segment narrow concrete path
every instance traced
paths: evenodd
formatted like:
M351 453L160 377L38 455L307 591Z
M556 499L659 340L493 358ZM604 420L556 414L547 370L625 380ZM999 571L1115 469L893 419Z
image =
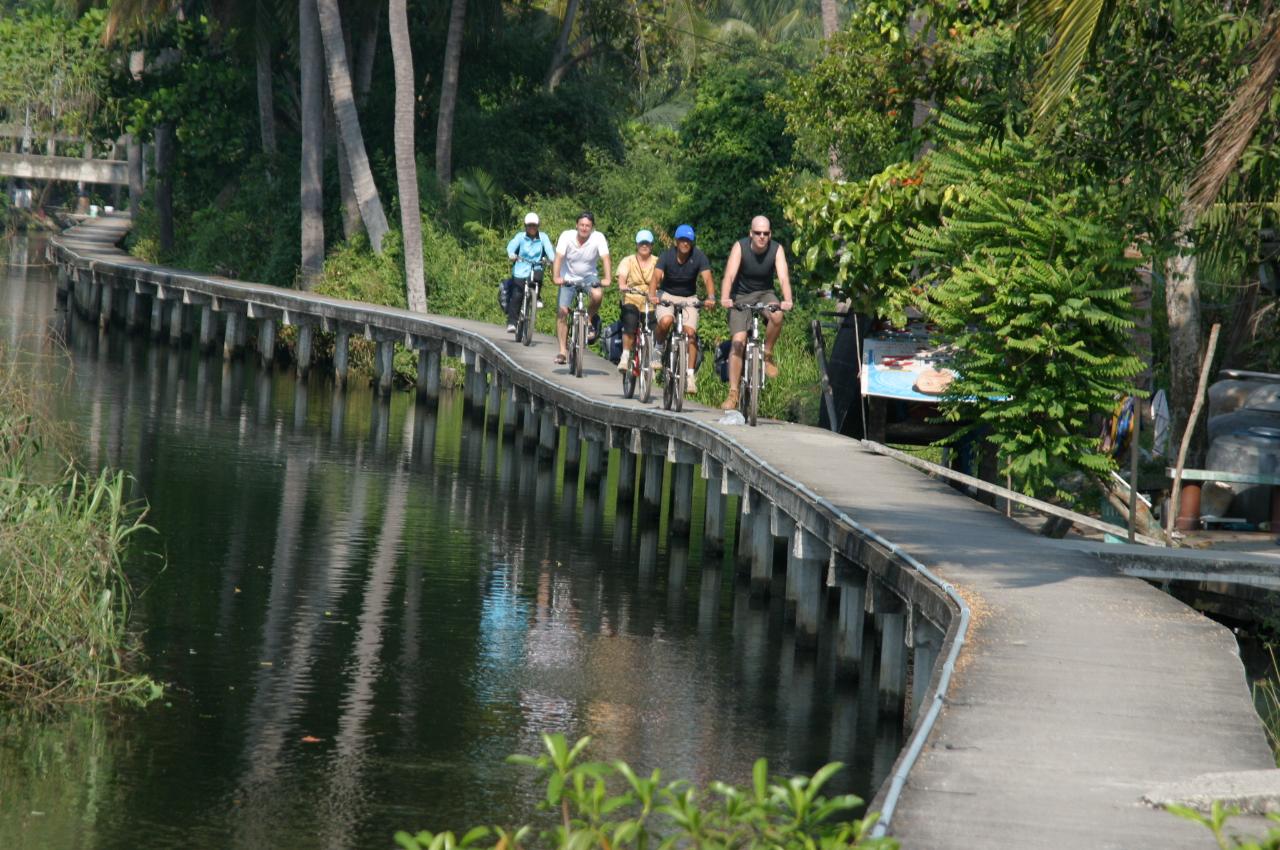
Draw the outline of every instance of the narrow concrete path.
M1158 784L1191 778L1201 773L1273 768L1274 762L1250 698L1235 640L1228 631L1139 579L1124 577L1093 554L1033 535L1002 515L895 461L863 450L854 441L813 428L767 421L756 427L718 425L719 412L691 404L681 416L713 428L914 556L961 590L975 615L947 703L899 804L892 831L907 848L1205 848L1216 846L1204 830L1138 802L1141 795ZM530 348L518 345L497 325L433 316L491 340L524 370L602 401L626 404L614 366L592 353L580 380L552 362L555 341L540 336ZM79 231L107 258L119 261L109 220Z

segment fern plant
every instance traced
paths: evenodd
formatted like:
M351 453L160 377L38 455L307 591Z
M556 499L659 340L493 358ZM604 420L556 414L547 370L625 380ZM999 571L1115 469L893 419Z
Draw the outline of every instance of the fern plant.
M1053 170L1030 142L1011 133L994 141L980 124L966 119L973 108L961 101L939 120L939 147L932 156L926 179L943 200L938 225L913 227L905 237L928 283L926 312L952 350L957 376L941 402L945 418L969 423L960 435L978 430L999 455L1003 471L1015 477L1029 493L1054 491L1054 475L1067 467L1104 475L1114 462L1101 450L1092 419L1113 409L1117 397L1132 392L1131 378L1141 370L1141 363L1129 350L1133 264L1124 257L1126 233L1108 212L1114 201L1105 186L1073 185Z

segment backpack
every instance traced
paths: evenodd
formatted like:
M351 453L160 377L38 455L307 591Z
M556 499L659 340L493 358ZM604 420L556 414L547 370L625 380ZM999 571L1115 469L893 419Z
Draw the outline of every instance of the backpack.
M731 347L731 340L726 340L716 346L716 350L714 364L716 373L722 382L728 383L729 378L728 373L728 364Z
M506 313L510 300L513 283L512 278L506 278L500 284L498 290L498 300L500 308Z
M622 330L621 321L618 320L602 328L598 339L602 353L613 363L620 363L622 352Z

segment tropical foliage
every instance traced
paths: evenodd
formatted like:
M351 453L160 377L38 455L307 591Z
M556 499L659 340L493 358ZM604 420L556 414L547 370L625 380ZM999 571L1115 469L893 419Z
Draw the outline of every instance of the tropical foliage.
M843 765L827 764L811 777L770 778L766 760L755 762L751 787L741 788L715 781L704 790L684 781L664 782L658 769L644 777L624 762L588 762L584 755L591 738L583 738L570 746L561 734L543 735L544 753L538 756L513 755L508 761L534 770L547 789L542 807L555 815L556 825L539 833L531 827L476 827L459 836L452 832L399 832L394 838L405 850L439 850L530 847L565 848L606 847L622 850L677 846L793 850L852 850L856 848L892 850L900 845L895 839L870 837L876 817L847 821L847 814L863 804L855 795L823 796L823 786Z

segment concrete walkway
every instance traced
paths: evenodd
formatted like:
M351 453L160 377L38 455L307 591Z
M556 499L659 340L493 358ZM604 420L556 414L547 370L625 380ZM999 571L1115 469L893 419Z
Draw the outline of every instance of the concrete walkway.
M724 435L906 551L959 588L975 615L946 706L899 802L892 831L907 848L1206 848L1215 846L1207 831L1139 803L1144 791L1205 773L1273 768L1273 758L1251 701L1233 635L1140 579L1125 577L1095 555L1074 546L1035 536L1004 516L891 459L864 451L852 440L812 428L768 421L754 428L716 424L721 413L690 404L682 416ZM562 386L612 404L626 404L614 366L593 353L580 380L552 362L556 343L543 337L526 349L493 324L432 317L488 338L522 368ZM81 228L112 261L121 259L101 229ZM784 332L803 333L795 324Z

